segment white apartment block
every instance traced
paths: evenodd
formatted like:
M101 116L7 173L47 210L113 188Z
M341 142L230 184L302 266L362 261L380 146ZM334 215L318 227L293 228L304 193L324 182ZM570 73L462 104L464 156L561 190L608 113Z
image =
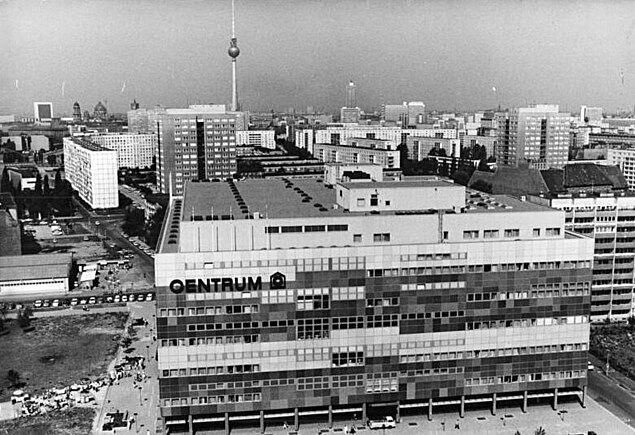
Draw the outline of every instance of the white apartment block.
M151 166L157 150L157 136L154 134L139 134L112 133L108 134L102 134L89 137L95 143L105 148L117 151L118 168L145 168Z
M340 145L324 144L320 143L314 144L314 157L323 162L332 163L340 163L355 164L364 163L377 164L384 168L400 168L400 153L390 141L360 138L351 138L346 140L346 144Z
M84 139L76 138L64 138L65 177L83 200L93 209L118 208L117 159L117 151L109 150Z
M276 149L275 132L274 130L246 130L242 131L236 131L236 146L254 146L271 149Z
M386 127L378 125L338 124L331 124L326 129L308 130L304 129L296 131L296 147L305 149L313 154L313 145L317 143L338 145L343 143L347 140L353 138L358 138L379 139L389 141L396 147L402 143L406 143L407 137L433 137L454 138L458 137L456 129L439 129L435 128L421 129L403 129L399 127Z
M615 148L609 147L607 155L607 165L618 166L625 178L628 184L628 188L632 190L635 189L635 148L626 147L622 148Z

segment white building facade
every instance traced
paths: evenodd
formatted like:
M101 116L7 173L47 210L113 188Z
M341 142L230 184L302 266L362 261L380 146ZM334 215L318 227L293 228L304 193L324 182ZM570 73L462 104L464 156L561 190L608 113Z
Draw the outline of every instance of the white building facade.
M274 130L245 130L241 131L236 131L236 146L254 146L271 149L276 149L275 132Z
M65 177L83 200L94 209L115 208L119 206L118 198L118 177L117 173L118 167L117 152L107 149L81 138L64 138Z
M90 140L103 147L117 152L118 168L148 168L152 166L157 149L157 136L154 134L142 134L110 133L91 136Z

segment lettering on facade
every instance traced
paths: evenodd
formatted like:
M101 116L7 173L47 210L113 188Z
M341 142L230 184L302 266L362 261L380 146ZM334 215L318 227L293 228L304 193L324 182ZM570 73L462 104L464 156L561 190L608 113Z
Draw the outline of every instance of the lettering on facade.
M196 279L187 279L183 280L177 279L171 281L169 287L173 293L178 294L183 292L190 293L228 292L237 291L253 291L262 290L262 281L261 277L245 277L237 278L218 278Z

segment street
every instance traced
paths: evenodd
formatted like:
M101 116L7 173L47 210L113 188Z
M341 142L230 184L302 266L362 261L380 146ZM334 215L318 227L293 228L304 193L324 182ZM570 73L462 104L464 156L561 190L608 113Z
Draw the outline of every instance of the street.
M595 371L588 371L588 395L632 427L635 427L635 382L620 374L611 369L608 376L605 374L604 365L601 361L594 357L590 356L590 360L595 364Z

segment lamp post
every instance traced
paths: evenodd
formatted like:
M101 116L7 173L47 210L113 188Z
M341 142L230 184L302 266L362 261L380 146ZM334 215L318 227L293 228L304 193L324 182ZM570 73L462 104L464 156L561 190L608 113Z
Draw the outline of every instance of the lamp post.
M138 414L139 413L135 412L132 414L134 415L135 425L135 429L138 434L138 422L137 418Z

